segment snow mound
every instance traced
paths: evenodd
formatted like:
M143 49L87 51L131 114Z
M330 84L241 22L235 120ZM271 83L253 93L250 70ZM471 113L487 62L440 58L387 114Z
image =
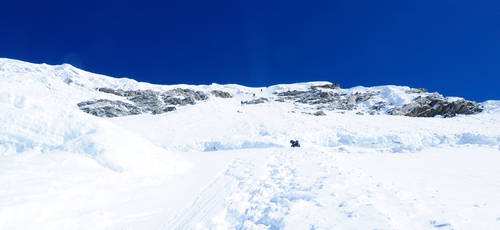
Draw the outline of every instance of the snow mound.
M82 154L93 159L101 165L116 172L131 172L143 174L154 172L166 173L165 168L171 168L173 172L189 165L179 160L178 164L169 163L165 162L169 153L140 136L101 119L82 113L74 103L82 98L94 97L94 92L80 85L68 85L66 80L88 84L101 83L112 80L94 76L87 77L85 73L69 65L55 66L26 64L18 61L0 60L0 75L3 79L0 83L0 141L0 154L5 156L33 151L44 153L49 153L53 151L62 151L73 153ZM176 159L172 155L172 160Z

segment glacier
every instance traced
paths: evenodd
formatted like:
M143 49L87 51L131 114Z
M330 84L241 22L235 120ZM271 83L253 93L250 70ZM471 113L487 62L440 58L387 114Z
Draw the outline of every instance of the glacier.
M67 64L59 65L35 64L0 57L0 229L500 229L500 217L500 101L491 100L479 103L404 86L386 86L342 88L338 84L327 82L312 82L276 85L267 87L247 87L239 85L158 85L90 73ZM302 148L289 148L290 139L300 141Z

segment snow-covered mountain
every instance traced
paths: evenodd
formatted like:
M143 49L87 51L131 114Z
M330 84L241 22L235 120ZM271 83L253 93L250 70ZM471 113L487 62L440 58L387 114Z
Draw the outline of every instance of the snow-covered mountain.
M475 102L456 97L445 97L438 93L404 86L389 86L342 88L336 83L312 82L253 88L236 85L156 85L94 74L66 65L33 64L9 59L0 59L0 229L435 229L500 229L500 140L500 101ZM289 140L299 140L302 148L290 148Z

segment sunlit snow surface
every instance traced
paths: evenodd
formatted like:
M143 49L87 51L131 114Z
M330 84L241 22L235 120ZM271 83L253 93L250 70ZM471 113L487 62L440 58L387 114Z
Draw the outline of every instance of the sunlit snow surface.
M186 85L162 86L92 74L67 65L54 66L33 64L7 59L0 59L0 229L500 229L500 101L483 102L485 111L479 114L449 118L417 118L383 115L358 115L354 112L325 111L328 116L311 116L309 108L298 104L278 102L242 106L240 102L255 96L269 96L278 90L305 89L317 82L254 88L232 85L190 86ZM147 114L114 118L99 118L80 111L76 104L91 99L116 99L115 95L95 91L96 87L166 90L180 87L206 91L217 89L232 93L235 98L227 99L212 97L195 105L180 107L175 111L158 115ZM390 103L403 105L412 99L405 91L408 87L380 86L375 88L357 87L345 91L354 92L378 89L382 98ZM299 139L303 148L289 148L289 139Z

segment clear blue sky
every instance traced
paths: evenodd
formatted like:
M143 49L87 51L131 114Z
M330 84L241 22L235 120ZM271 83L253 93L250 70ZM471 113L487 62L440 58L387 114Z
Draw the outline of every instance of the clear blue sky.
M0 4L0 56L33 62L55 64L68 63L92 72L162 84L185 83L189 84L234 83L253 86L320 80L338 82L344 87L392 84L427 88L432 91L438 91L448 96L461 96L472 100L500 99L500 1L427 0L361 1L357 0L299 1L244 0L198 1L187 0L171 1L41 1L3 0Z

